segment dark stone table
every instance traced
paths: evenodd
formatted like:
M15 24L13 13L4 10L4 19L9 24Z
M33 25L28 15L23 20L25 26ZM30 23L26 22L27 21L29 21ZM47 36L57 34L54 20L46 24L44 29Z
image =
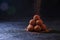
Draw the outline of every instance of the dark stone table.
M29 22L20 21L22 22L0 22L0 40L60 40L60 33L37 33L31 32L27 32L24 30L25 28L28 24L27 23ZM54 29L55 30L60 30L59 26L60 26L59 22L60 24L60 22L52 21L48 22L45 22L45 24L49 27ZM56 25L56 23L57 23L57 24Z

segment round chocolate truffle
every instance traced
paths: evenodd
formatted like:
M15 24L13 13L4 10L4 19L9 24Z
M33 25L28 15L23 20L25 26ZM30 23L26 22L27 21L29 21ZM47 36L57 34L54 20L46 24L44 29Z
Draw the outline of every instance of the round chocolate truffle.
M47 29L45 24L42 24L41 26L42 30L46 30Z
M37 24L34 28L34 31L39 32L41 31L41 27L38 25Z
M42 20L36 20L36 25L40 25L44 23L43 22Z
M35 20L33 19L32 19L28 22L30 23L28 24L35 25Z
M33 19L38 20L40 19L40 16L39 15L35 15L34 14Z
M29 24L27 27L27 31L33 31L34 28L33 25Z

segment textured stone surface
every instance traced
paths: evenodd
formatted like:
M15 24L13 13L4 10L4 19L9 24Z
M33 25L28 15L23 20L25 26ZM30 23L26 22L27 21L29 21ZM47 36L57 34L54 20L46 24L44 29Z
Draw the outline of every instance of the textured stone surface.
M60 34L58 33L39 33L27 32L23 29L28 25L27 22L0 22L0 40L60 40ZM60 27L59 22L54 22L54 20L51 24L51 22L47 22L45 23L47 26L52 28L56 30L59 30L59 25Z

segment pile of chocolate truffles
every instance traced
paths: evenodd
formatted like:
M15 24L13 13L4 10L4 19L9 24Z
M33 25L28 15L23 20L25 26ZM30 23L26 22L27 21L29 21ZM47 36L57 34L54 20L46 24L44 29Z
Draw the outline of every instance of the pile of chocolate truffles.
M38 32L45 31L46 30L46 26L43 22L39 15L35 15L34 14L33 19L32 18L29 22L29 24L26 29L28 31L34 32Z

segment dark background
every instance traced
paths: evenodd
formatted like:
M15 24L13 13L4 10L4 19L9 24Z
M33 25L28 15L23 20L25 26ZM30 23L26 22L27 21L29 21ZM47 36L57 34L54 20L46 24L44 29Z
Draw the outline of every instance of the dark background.
M17 19L15 18L19 19L28 18L33 16L34 14L33 3L34 5L34 0L0 0L0 5L1 7L1 3L4 2L8 3L8 5L9 7L14 6L14 7L16 11L13 12L15 13L6 13L9 11L2 11L0 8L0 19L2 20L7 19L7 20L12 18L13 19ZM40 7L41 11L40 9L40 15L42 18L43 20L43 18L48 19L55 19L53 20L58 19L60 18L60 4L59 6L60 2L59 0L42 0L41 5L41 9ZM13 11L13 10L12 9L12 11Z

